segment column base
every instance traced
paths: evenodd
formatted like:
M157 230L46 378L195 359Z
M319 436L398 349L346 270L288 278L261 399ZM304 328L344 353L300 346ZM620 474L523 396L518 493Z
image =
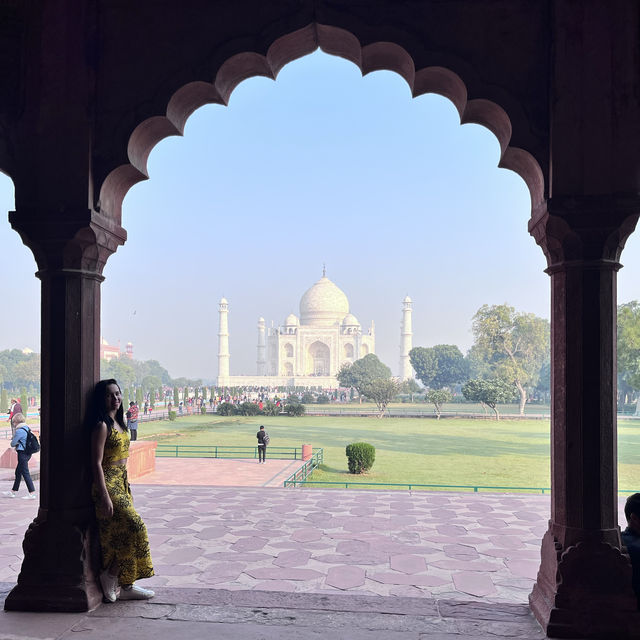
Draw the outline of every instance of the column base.
M95 526L85 517L86 524L74 524L68 520L71 514L59 513L53 515L42 508L26 532L23 547L25 555L17 584L5 599L4 608L9 611L67 612L83 612L96 608L102 601L102 592L97 583L93 567L99 566L99 551Z
M593 541L580 542L565 549L549 529L543 538L541 554L541 565L535 585L529 599L532 612L549 637L564 638L640 638L640 615L636 598L631 586L631 564L627 554L614 546L605 542Z

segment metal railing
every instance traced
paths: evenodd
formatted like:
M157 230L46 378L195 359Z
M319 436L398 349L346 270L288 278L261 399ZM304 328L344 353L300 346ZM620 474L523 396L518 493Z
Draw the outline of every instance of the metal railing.
M539 492L542 494L547 494L552 490L548 487L495 486L487 485L461 485L439 484L397 483L390 483L347 481L318 481L310 480L311 473L309 473L303 478L297 478L295 473L285 482L285 486L301 487L306 485L311 486L327 486L344 487L345 489L362 487L387 488L394 487L411 491L415 489L452 489L473 490L473 492L478 493L482 490L512 492ZM630 494L638 492L637 490L625 490L619 489L618 494Z
M230 458L241 459L245 459L258 458L258 447L239 447L212 445L186 445L158 444L156 450L156 457ZM302 452L301 448L291 447L284 447L268 446L269 458L302 460Z
M477 493L481 490L504 491L514 491L541 492L543 495L551 489L547 487L529 487L507 486L473 485L428 484L410 483L390 483L351 481L316 481L308 479L311 474L310 473L303 479L294 478L295 474L285 482L285 486L303 486L307 485L344 487L345 489L361 487L388 488L394 487L395 488L406 489L410 491L418 488L423 489L454 489L471 490Z
M319 465L323 463L323 449L321 448L312 454L311 458L305 462L305 464L284 481L283 486L286 488L290 486L296 487L297 485L306 481L311 476L313 472Z

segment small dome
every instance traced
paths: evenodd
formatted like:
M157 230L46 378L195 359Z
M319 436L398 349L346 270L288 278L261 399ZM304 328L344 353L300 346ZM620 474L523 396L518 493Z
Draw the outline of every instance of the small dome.
M341 289L325 276L324 276L303 294L300 303L300 321L302 325L332 326L340 323L349 312L349 305L347 297Z
M258 322L260 323L264 323L265 321L266 320L262 317L259 317Z
M352 314L348 313L344 318L342 322L343 327L344 326L360 326L360 324L356 317Z
M291 313L286 317L285 322L285 326L298 326L299 322L298 318L295 314Z
M220 304L228 304L228 302L226 298L224 297L223 296L220 300Z
M404 298L403 302L406 303L411 303L412 301L412 300L408 295Z

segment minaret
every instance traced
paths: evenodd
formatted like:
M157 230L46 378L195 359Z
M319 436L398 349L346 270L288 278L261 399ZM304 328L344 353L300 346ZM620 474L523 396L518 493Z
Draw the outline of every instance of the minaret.
M228 384L229 370L229 358L230 360L229 347L228 318L228 301L224 297L220 299L219 308L219 321L218 344L218 386L223 386Z
M260 317L258 321L258 333L257 356L257 376L264 376L266 367L265 346L265 335L266 331L264 318Z
M401 328L400 363L400 380L403 381L414 377L413 370L410 362L409 353L412 348L412 300L408 295L403 299L403 304Z

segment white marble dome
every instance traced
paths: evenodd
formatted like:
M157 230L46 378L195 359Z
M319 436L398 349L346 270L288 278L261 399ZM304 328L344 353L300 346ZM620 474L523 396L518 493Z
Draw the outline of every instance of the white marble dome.
M342 321L342 325L345 326L360 326L360 324L356 317L352 314L347 314Z
M330 326L341 323L343 319L349 312L349 302L344 292L328 278L324 276L305 292L300 301L300 321L302 325Z
M299 322L298 318L295 314L291 313L286 317L285 322L285 326L298 326Z

